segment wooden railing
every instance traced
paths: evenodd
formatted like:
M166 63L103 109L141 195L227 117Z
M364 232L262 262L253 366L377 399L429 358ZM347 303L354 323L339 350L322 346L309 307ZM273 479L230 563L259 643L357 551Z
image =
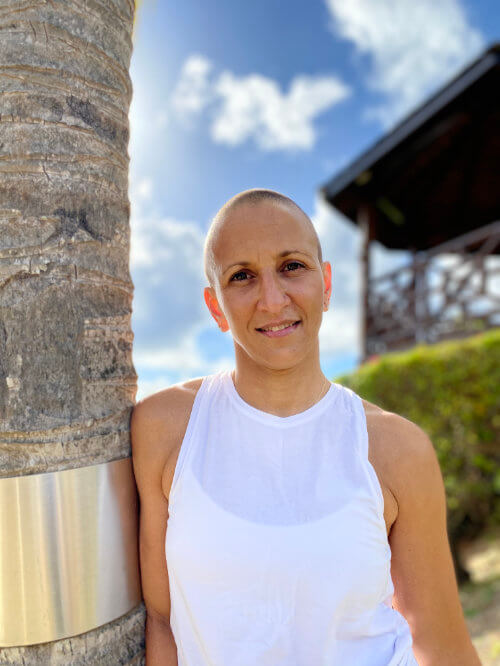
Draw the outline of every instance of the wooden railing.
M410 265L368 280L368 305L366 315L366 343L365 358L388 351L408 348L420 342L430 343L445 339L463 337L500 325L500 220L428 250L415 253Z

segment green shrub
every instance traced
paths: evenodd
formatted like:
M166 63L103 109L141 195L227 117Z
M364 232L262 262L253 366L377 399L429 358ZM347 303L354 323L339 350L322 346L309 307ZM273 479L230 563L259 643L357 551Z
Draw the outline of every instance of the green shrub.
M500 327L459 341L449 341L431 345L419 345L406 352L390 353L376 358L360 366L355 372L338 377L335 381L352 389L363 398L388 410L404 416L420 426L428 435L434 444L443 474L447 497L448 519L448 532L453 548L461 537L472 537L485 527L500 524Z

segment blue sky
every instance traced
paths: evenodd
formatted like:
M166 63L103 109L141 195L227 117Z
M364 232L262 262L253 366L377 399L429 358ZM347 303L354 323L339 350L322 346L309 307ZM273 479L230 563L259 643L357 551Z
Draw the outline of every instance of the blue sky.
M312 0L308 2L263 0L241 3L233 0L172 2L144 0L137 14L131 70L134 93L130 115L131 274L135 287L133 306L134 362L139 377L137 399L176 382L233 366L233 344L229 333L221 333L211 318L203 300L202 248L205 234L215 212L230 196L250 187L265 187L281 191L296 201L313 220L322 242L324 258L333 264L333 293L330 310L324 317L320 338L322 369L329 378L356 367L359 359L359 234L354 226L319 199L318 188L499 37L500 5L492 0ZM406 255L374 247L374 273L382 273L407 260Z

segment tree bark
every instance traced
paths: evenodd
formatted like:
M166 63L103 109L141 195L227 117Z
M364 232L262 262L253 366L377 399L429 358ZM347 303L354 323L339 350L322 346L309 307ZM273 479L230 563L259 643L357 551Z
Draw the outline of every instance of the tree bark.
M137 378L132 361L132 333L130 323L133 289L129 271L128 112L132 91L128 70L132 48L133 0L2 0L0 9L0 478L87 466L130 456L129 419L135 399ZM40 645L0 650L0 664L136 664L142 660L144 613L142 605L106 626L73 638Z

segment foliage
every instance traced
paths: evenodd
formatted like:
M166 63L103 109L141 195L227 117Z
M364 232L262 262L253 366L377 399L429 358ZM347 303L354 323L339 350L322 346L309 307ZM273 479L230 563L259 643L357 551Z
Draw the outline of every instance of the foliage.
M447 497L449 534L452 544L463 536L472 537L487 525L500 525L500 327L463 340L442 342L434 345L419 345L406 352L390 353L368 361L351 374L339 376L335 381L349 387L365 399L390 411L402 415L420 426L433 441L443 474Z

